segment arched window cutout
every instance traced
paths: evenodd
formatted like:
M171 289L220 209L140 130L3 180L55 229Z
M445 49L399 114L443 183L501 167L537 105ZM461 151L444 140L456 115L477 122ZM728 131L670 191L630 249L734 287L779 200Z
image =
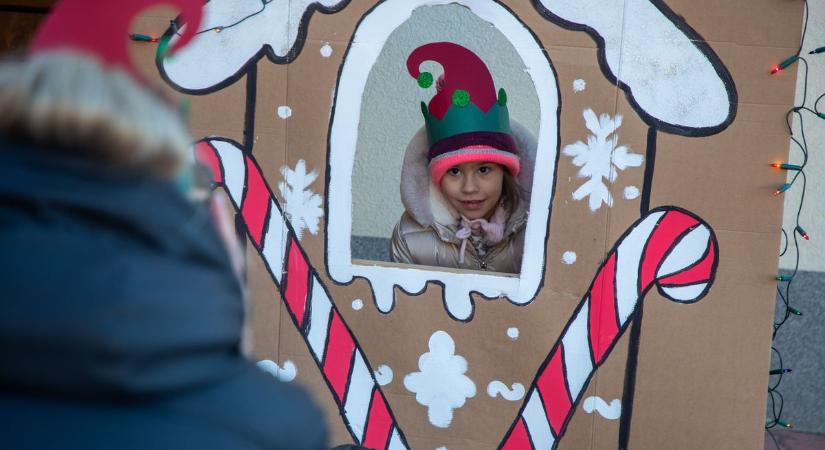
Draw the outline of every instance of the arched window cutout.
M525 305L533 300L544 278L545 252L559 141L559 95L555 74L539 42L525 25L510 11L498 3L486 1L388 0L379 4L364 16L358 26L345 56L338 80L329 136L327 195L326 258L328 272L335 282L346 284L358 276L370 282L377 308L386 314L394 308L394 286L412 294L424 292L428 281L443 285L443 301L448 314L456 320L467 321L472 319L474 309L471 293L476 292L489 299L505 297L514 304ZM393 227L403 212L398 193L401 165L407 145L423 124L418 104L431 98L434 93L419 88L403 66L408 54L420 44L435 41L453 41L478 53L489 67L497 87L507 89L512 127L533 138L535 143L525 150L534 152L536 172L527 174L530 203L521 270L517 275L387 263L388 252L380 253L381 246L387 245ZM421 67L437 75L442 68L431 62ZM364 252L365 245L373 244L379 253Z

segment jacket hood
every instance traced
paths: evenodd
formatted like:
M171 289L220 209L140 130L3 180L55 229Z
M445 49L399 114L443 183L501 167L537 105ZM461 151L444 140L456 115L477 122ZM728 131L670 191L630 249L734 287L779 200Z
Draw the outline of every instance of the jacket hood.
M0 268L3 300L0 304L0 351L5 362L0 368L0 383L8 387L82 397L112 398L161 394L202 386L246 369L238 350L243 314L241 287L232 273L226 253L214 229L206 207L188 202L171 182L104 169L88 162L0 141Z
M456 241L454 234L458 224L459 215L448 203L439 189L431 182L427 160L428 144L426 130L423 126L413 137L405 151L401 175L400 192L402 202L410 216L423 227L432 227L437 231L441 239L447 241ZM511 234L524 226L529 208L537 147L535 137L521 124L511 120L511 132L517 144L516 152L520 159L521 169L517 178L523 190L522 200L516 211L511 212L504 235Z

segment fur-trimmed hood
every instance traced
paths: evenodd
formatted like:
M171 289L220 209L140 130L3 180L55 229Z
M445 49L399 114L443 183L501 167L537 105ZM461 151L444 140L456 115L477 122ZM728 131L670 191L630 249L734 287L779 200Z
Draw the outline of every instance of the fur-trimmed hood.
M428 144L426 131L423 126L413 137L406 149L401 174L400 193L402 202L409 215L424 228L433 227L443 241L457 242L455 235L459 220L459 215L448 203L438 188L431 182L427 159ZM511 130L517 144L517 153L520 159L521 168L517 180L522 189L522 199L517 209L510 214L505 231L505 237L519 230L525 225L530 202L537 146L535 138L526 128L515 121L511 121Z

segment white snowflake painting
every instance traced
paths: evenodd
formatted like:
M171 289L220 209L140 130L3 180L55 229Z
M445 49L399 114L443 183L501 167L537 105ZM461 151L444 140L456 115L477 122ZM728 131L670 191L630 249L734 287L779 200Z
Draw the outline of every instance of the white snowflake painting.
M319 232L319 221L323 217L322 200L321 196L313 192L309 187L318 178L318 172L314 170L307 173L305 160L299 160L294 169L284 166L280 169L284 180L278 183L278 188L283 200L284 214L292 225L297 239L301 240L304 229L315 235Z
M607 185L616 181L619 171L631 167L640 167L644 161L644 157L640 154L632 153L626 145L618 145L618 136L616 132L622 123L622 115L611 117L607 114L602 114L598 117L592 109L586 108L583 113L585 124L590 133L587 138L587 142L578 141L564 147L563 151L565 155L573 158L572 163L579 168L578 178L588 178L572 195L574 200L581 200L587 197L590 209L595 212L604 204L610 208L613 204L613 198Z

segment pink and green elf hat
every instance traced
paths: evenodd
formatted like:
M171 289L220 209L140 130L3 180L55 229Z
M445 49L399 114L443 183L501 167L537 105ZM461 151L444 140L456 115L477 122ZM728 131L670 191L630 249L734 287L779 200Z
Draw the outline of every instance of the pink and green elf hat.
M521 170L515 142L510 130L506 93L503 88L496 92L492 77L484 62L474 53L461 45L449 42L432 42L416 48L407 58L407 70L423 89L433 85L433 75L427 72L420 72L419 67L424 61L433 61L442 65L444 72L437 85L438 92L430 101L429 106L422 101L421 106L425 121L429 146L428 159L431 178L434 184L439 185L442 177L453 166L468 162L492 162L505 167L515 177Z

